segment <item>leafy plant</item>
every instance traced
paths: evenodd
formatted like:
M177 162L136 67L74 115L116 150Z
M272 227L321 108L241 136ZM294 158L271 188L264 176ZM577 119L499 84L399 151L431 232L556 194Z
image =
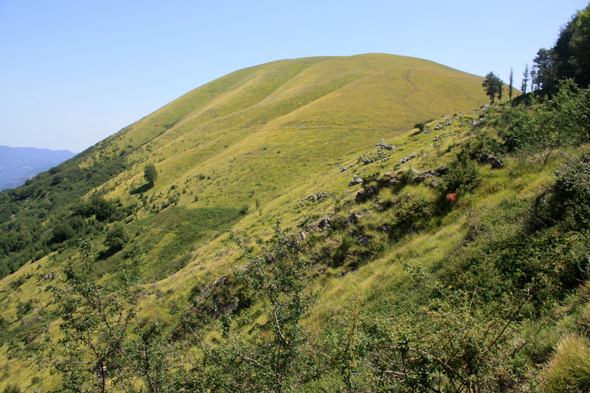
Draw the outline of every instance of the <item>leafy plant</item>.
M130 239L130 237L127 232L124 226L120 223L115 223L111 229L108 232L105 239L104 244L109 250L111 252L115 252L120 250L124 248L127 243Z
M457 155L456 159L449 164L447 173L444 177L441 186L442 195L445 196L449 193L456 192L459 194L466 192L470 192L477 188L481 180L477 166L475 162L469 159L468 151L465 149Z
M184 371L173 361L172 348L158 320L142 320L139 300L148 294L139 286L129 281L123 273L119 283L108 285L99 282L100 278L89 258L90 244L84 243L86 257L82 270L77 272L70 266L64 272L65 282L52 288L54 298L61 311L60 338L53 337L46 332L42 340L43 344L36 352L24 352L28 356L32 356L41 364L50 364L61 376L61 391L107 392L117 388L126 391L146 391L155 392L168 391L173 388L176 372Z
M263 322L255 323L249 335L241 334L233 327L253 323L247 313L242 317L225 314L218 319L221 336L206 342L201 332L192 327L202 325L202 321L208 319L206 314L184 314L185 327L190 339L200 348L200 354L189 361L203 377L200 383L203 388L216 391L273 392L292 391L303 384L320 376L313 366L315 354L307 341L309 334L301 324L318 295L311 287L311 279L314 274L310 263L300 257L301 245L277 225L273 237L267 241L257 240L261 252L255 255L242 240L232 235L242 251L247 263L242 271L236 271L236 276L250 299L256 299L264 305Z
M567 81L561 85L556 95L550 99L546 98L534 97L530 108L520 107L505 108L500 114L504 127L499 128L499 136L504 140L504 145L508 152L522 151L538 156L545 165L552 152L561 147L579 145L582 141L590 139L590 121L588 117L590 110L590 91L580 89L571 82Z
M144 177L148 184L154 184L158 176L158 173L153 163L149 163L151 164L146 164L144 168Z
M22 391L18 385L16 384L8 384L3 391L3 393L21 393Z

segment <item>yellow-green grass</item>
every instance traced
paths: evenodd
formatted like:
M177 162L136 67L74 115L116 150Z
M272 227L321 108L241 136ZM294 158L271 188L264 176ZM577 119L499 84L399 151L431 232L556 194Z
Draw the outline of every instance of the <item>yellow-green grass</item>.
M577 334L573 334L565 337L561 340L557 346L554 354L546 367L542 386L543 390L550 393L588 391L590 388L590 343L587 337Z

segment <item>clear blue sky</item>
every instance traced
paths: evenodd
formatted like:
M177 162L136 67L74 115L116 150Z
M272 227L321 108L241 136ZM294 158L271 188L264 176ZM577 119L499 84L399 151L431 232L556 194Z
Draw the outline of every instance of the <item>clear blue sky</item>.
M197 87L238 69L281 59L326 55L353 55L365 53L386 53L423 58L481 76L494 70L506 83L512 66L518 88L525 63L530 65L538 49L553 46L561 26L567 23L575 11L586 7L589 2L580 0L408 1L337 0L331 1L271 1L91 0L0 0L0 145L64 149L79 152Z

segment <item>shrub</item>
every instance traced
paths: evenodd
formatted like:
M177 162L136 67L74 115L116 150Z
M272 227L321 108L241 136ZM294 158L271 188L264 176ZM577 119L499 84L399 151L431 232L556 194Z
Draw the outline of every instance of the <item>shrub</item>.
M16 289L25 283L25 277L26 276L22 275L17 279L13 280L9 285L13 290Z
M123 249L129 240L129 236L123 225L119 223L115 223L112 227L107 234L104 244L111 252L115 252Z
M418 129L423 132L424 131L426 126L425 123L421 122L423 123L416 123L413 127Z
M51 243L61 243L73 237L75 233L71 226L67 223L61 223L53 228L52 233Z
M567 226L580 229L587 228L590 224L590 175L590 155L584 153L556 171L557 178L555 182L549 189L547 193L541 194L537 201L537 216L547 223L552 223L565 220Z
M18 385L16 384L8 384L3 391L3 393L20 393L22 392Z
M456 156L458 158L449 164L449 169L443 180L441 189L443 197L450 193L456 192L460 194L463 192L472 192L479 184L481 179L480 178L477 166L474 162L468 159L468 150L464 150Z
M588 112L590 108L590 91L578 89L572 82L565 82L560 88L559 92L551 99L541 98L533 98L531 108L516 107L506 108L501 115L501 122L506 126L500 129L499 135L504 141L504 145L509 153L521 150L534 155L538 155L545 164L554 150L564 146L574 146L590 138L590 123L588 119Z

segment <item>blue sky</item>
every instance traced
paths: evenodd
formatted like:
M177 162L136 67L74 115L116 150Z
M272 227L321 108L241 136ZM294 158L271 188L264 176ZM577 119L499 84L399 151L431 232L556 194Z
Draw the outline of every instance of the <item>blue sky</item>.
M280 59L316 56L386 53L423 58L481 76L492 70L507 82L511 66L518 88L526 62L530 65L538 49L553 46L561 26L568 22L575 11L587 7L588 1L567 0L423 1L346 1L256 1L211 1L45 0L0 0L0 145L62 149L79 152L197 87L238 69Z

